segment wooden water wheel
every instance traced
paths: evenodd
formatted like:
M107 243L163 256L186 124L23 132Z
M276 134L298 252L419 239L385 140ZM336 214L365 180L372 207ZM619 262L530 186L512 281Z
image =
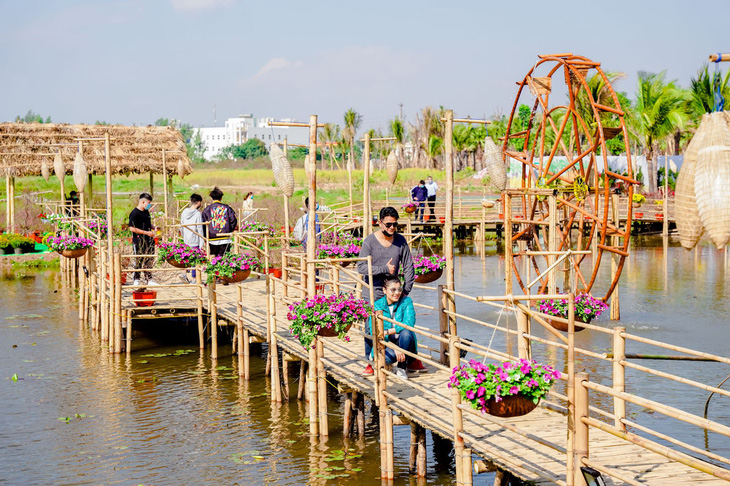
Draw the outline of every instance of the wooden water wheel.
M512 253L512 269L523 291L528 292L528 281L535 282L530 293L555 292L557 276L544 275L538 279L567 249L580 253L571 255L554 268L564 274L563 286L578 292L584 291L608 299L617 285L625 260L628 255L632 214L631 205L634 184L626 124L619 100L600 64L587 58L568 54L542 55L519 85L503 145L504 162L520 161L521 190L511 191L513 235L511 240L519 242L519 250ZM613 173L602 154L608 154L606 143L613 139L610 146L629 157L625 174ZM608 278L599 271L603 260L615 263ZM522 102L532 106L528 115L526 108L519 109ZM558 101L552 107L549 101ZM613 258L603 258L607 253Z

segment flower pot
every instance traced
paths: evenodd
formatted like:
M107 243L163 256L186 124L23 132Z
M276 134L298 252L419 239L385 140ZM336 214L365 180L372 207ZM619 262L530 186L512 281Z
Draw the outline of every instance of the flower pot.
M440 222L440 223L445 224L445 217L441 217L439 218Z
M167 263L168 263L174 267L183 269L186 268L193 266L193 264L189 263L185 263L179 262L174 259L167 259Z
M406 213L411 214L415 212L416 208L417 207L406 207L405 210Z
M81 257L86 254L88 248L80 248L82 249L67 250L63 250L59 252L63 257L71 259L76 259Z
M0 249L0 253L7 255L15 253L14 252L14 250L12 246L10 246Z
M642 206L642 203L634 202L633 205L633 207L638 209L639 208Z
M443 268L435 271L429 272L425 274L420 275L416 275L415 280L416 283L424 284L433 282L437 280L441 277L443 273Z
M125 285L127 282L127 275L124 271L123 273L122 271L120 281L122 285ZM107 272L106 279L108 280L111 278Z
M149 307L153 305L157 295L157 291L133 291L132 295L135 305L139 307Z
M282 278L283 272L281 268L269 268L267 272L267 273L272 275L276 278Z
M569 331L567 322L565 323L550 319L546 319L549 324L555 329L563 332L567 332ZM584 330L585 328L579 325L578 323L586 323L575 318L575 327L574 325L575 332L579 332Z
M339 333L335 330L330 328L321 328L317 333L318 336L323 337L338 337ZM351 324L346 327L345 332L348 332L352 324Z
M325 284L316 284L315 287L315 293L317 294L324 293L325 289Z
M19 255L24 253L24 249L22 247L18 247L13 249L14 250L14 254Z
M532 400L521 394L520 394L501 397L501 401L497 402L495 397L490 398L486 403L487 412L491 415L506 418L515 417L525 415L533 410L538 406Z
M498 215L498 219L503 220L504 220L504 215L503 213L499 213Z
M482 207L489 209L494 207L495 205L494 201L486 200L482 200L481 203Z
M662 214L664 213L656 213L655 216L656 219L659 220L663 220L664 215Z
M243 281L247 279L251 272L251 268L246 270L239 270L235 271L232 277L221 277L224 282L229 283L238 283Z
M634 215L636 219L640 219L643 218L644 214L643 212L635 212Z

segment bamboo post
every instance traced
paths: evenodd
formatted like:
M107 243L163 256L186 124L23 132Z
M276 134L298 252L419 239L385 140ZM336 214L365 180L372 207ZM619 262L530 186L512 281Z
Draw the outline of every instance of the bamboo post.
M520 359L524 359L531 360L531 341L529 337L531 325L529 315L524 310L518 309L517 314L518 342L518 355Z
M133 327L132 318L132 314L131 310L127 310L125 314L126 320L127 331L126 332L126 338L125 351L127 355L131 355L132 339Z
M10 213L10 226L11 232L16 232L16 222L15 218L16 208L16 200L15 202L16 194L16 182L15 177L10 177L10 190L11 190L9 202L11 208Z
M309 206L307 210L309 214L307 233L307 250L306 254L307 262L307 293L310 297L315 295L316 276L315 269L315 264L317 244L316 235L316 207L317 201L316 174L317 134L317 115L311 115L309 127L309 143L310 163L307 172L309 185L308 194Z
M357 392L353 392L354 405L356 412L356 422L358 434L358 438L363 438L365 434L365 405L364 398L363 394Z
M289 203L289 196L284 195L284 220L285 224L284 229L285 239L286 243L285 248L289 248L290 236L290 226Z
M13 232L13 229L11 225L11 201L12 201L10 185L10 176L8 172L5 178L6 200L6 226L9 230L9 231Z
M364 240L372 231L372 225L370 187L370 166L371 162L370 157L370 133L368 132L364 134L363 163L363 224L362 235Z
M154 175L153 171L150 171L149 174L149 191L150 195L154 197Z
M574 426L575 430L574 461L574 469L566 474L568 479L573 472L573 484L579 485L584 483L581 468L584 459L588 459L589 455L589 430L588 425L583 422L583 418L589 418L589 396L588 389L583 383L589 380L589 375L584 372L576 373L575 408L575 415Z
M168 215L168 182L166 164L166 149L162 148L162 170L163 184L164 210L165 218L167 221Z
M237 287L237 291L236 312L237 310L236 324L238 343L238 362L239 376L245 376L246 372L246 366L244 362L246 358L244 348L248 348L249 345L248 340L244 339L243 330L243 308L242 304L243 296L242 286L238 285Z
M487 212L485 207L482 207L482 217L480 223L480 255L483 259L485 257L486 249L486 222Z
M351 434L353 418L354 405L352 397L353 397L353 393L345 393L345 399L343 413L343 438L349 438Z
M307 377L309 407L310 435L315 437L319 432L319 415L317 389L317 354L316 343L318 340L316 337L309 350L309 363Z
M300 359L300 368L298 384L297 400L301 400L304 398L305 388L305 384L307 380L307 372L306 374L307 366L307 361L304 359ZM311 428L310 431L311 434Z
M105 249L100 248L100 282L99 305L101 316L101 331L100 336L102 343L108 341L108 334L109 330L108 319L109 318L107 293L109 286L109 281L108 277L109 267Z
M664 180L663 215L663 223L662 236L667 237L668 235L668 183L669 175L668 154L665 153L665 169Z
M197 309L198 326L199 344L199 349L204 351L205 343L204 327L203 306L203 297L202 268L200 265L196 265L195 271L196 275Z
M422 478L426 476L427 466L426 434L426 429L422 426L418 428L417 443L416 473L417 477Z
M317 349L317 374L319 419L319 431L320 437L326 437L329 435L328 419L327 410L328 412L327 393L327 384L326 373L324 367L323 359L324 351L322 339L316 339Z
M462 462L463 452L465 447L464 440L461 436L463 429L463 421L462 412L459 406L461 403L459 392L456 388L451 388L451 394L453 429L454 438L453 439L455 454L455 462L456 484L464 484L463 460ZM449 337L449 367L453 369L460 366L460 354L457 345L458 336L453 332Z
M626 340L624 336L626 329L625 327L615 327L613 333L613 389L618 392L625 392L625 366L623 363L626 358ZM624 400L618 397L613 397L614 407L614 424L617 429L622 431L626 431L626 427L622 420L626 418L626 404Z
M449 329L448 315L444 312L448 303L446 302L447 296L442 285L438 285L437 288L438 297L437 299L439 324L440 334L442 338L446 339ZM442 342L440 344L440 363L445 364L448 362L448 354L449 350L448 343Z
M218 325L217 320L217 293L215 280L210 282L208 287L209 291L209 309L211 316L210 324L211 342L211 359L215 361L218 356L218 348L217 329Z
M575 300L574 295L571 291L568 295L568 337L567 360L568 377L566 394L568 398L568 423L573 425L568 427L567 452L567 465L568 471L566 475L566 486L575 486L573 474L572 474L576 466L574 462L576 417L575 400L575 362L574 358L575 350Z
M349 208L348 215L351 219L353 216L353 195L352 172L354 164L352 149L347 163L348 181L349 203ZM324 152L322 158L324 162Z
M619 293L620 285L617 284L610 298L610 320L620 320L620 300ZM618 228L620 223L619 218L619 200L620 196L617 194L613 194L611 202L612 206L612 217L614 225ZM615 253L611 253L611 269L612 281L615 277L620 261L620 256ZM619 246L620 242L618 235L611 238L613 246ZM631 230L627 227L627 231Z
M114 228L113 219L113 208L112 185L112 174L110 150L110 139L109 132L106 132L104 137L105 157L106 207L107 237L107 249L108 253L107 258L108 263L107 272L112 264Z
M468 486L472 486L473 482L472 454L472 448L464 448L461 459L462 463L462 472L463 476L462 480L463 484Z
M444 135L445 151L446 205L446 211L443 237L444 245L444 255L446 259L446 288L451 291L455 291L454 282L455 276L454 272L453 221L454 172L453 149L453 128L454 118L452 109L446 112L446 118ZM448 315L449 327L449 331L452 335L456 336L456 319L453 313L456 312L455 302L452 294L446 294L446 308L452 313ZM457 360L459 355L457 352Z
M250 380L250 336L248 328L243 328L243 376L246 381Z
M418 448L418 430L421 426L415 422L411 422L410 442L409 457L409 470L412 475L416 472L416 467Z
M377 355L376 370L378 377L376 384L376 392L379 396L379 401L378 405L379 409L381 465L381 479L387 479L392 480L394 477L393 465L394 461L393 456L393 430L392 413L389 408L385 392L387 388L387 380L385 370L385 347L381 344L381 339L384 335L384 327L382 318L380 314L376 314L373 320L374 336L373 344L374 346L374 356Z
M556 253L558 249L558 231L557 222L558 218L557 211L557 196L553 195L549 195L549 233L548 250L550 253L547 258L548 263L548 267L552 266L555 262L557 257ZM548 293L555 294L557 285L556 270L554 269L548 273Z
M289 264L288 259L287 252L283 251L281 256L282 260L282 280L284 283L282 290L282 297L284 298L288 297L288 291L289 273L288 268Z
M114 323L115 327L114 332L114 354L121 354L122 334L122 300L121 267L121 254L115 252L114 257L114 266L115 266L113 274L114 278Z
M504 221L504 233L505 273L505 291L506 295L512 294L513 287L512 282L512 262L513 258L512 223L512 216L511 212L512 206L511 197L507 192L503 193L504 203L503 211Z
M270 291L268 292L269 306L268 319L270 336L269 351L271 366L272 394L272 401L282 402L281 387L279 376L278 344L276 332L276 321L275 290L274 285L272 281Z

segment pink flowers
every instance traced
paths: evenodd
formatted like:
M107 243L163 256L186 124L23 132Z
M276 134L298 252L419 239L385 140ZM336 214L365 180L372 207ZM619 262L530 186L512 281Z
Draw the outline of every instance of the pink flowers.
M60 235L48 238L48 241L52 250L59 252L66 250L73 250L87 248L93 246L93 242L91 239L69 235Z
M317 335L319 330L328 329L337 333L339 338L349 342L349 338L345 333L354 322L365 320L372 312L372 306L365 301L347 294L339 295L317 295L290 305L287 318L290 322L290 332L295 335L303 346L308 349Z
M320 244L318 247L318 258L354 258L359 256L361 247L354 243L349 243L344 245L334 244Z
M192 266L199 263L205 262L206 258L206 253L202 248L192 247L184 243L176 242L174 243L163 243L159 244L157 253L158 257L158 262L163 262L169 260L173 260L179 263Z
M236 271L257 270L260 266L260 262L256 257L246 254L237 255L231 253L227 253L221 256L213 256L204 269L207 276L208 283L217 276L231 278Z
M416 276L417 275L422 275L445 268L446 264L446 258L436 255L428 257L422 256L417 256L413 257L413 263Z
M575 316L576 320L588 323L594 318L599 317L609 307L606 303L593 297L586 293L575 295ZM537 302L539 311L546 314L558 317L567 318L569 312L567 299L545 299Z

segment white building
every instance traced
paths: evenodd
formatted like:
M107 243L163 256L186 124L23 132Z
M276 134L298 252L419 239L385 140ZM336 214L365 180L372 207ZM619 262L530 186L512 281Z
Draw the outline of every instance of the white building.
M227 119L223 127L203 127L194 129L193 137L199 130L203 142L205 145L204 158L210 160L219 155L224 148L233 145L240 145L253 138L263 140L267 146L274 141L283 144L286 139L289 144L308 144L308 130L302 128L280 127L269 126L274 118L264 118L256 119L250 114L243 114L236 117ZM285 119L281 121L293 121L290 119Z

